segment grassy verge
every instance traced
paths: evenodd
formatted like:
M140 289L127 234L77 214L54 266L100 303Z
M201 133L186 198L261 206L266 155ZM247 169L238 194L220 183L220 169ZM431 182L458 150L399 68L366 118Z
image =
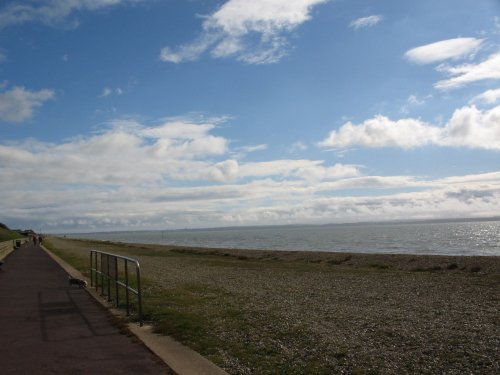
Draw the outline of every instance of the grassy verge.
M0 242L22 238L23 238L23 236L16 232L0 227Z
M46 240L43 242L43 246L50 251L71 265L83 274L87 276L89 275L89 257L85 257L85 253L81 251L82 252L67 251L63 248L55 246L52 241Z
M429 373L428 363L432 363L434 373L496 373L500 365L498 350L499 329L497 312L500 308L498 296L500 257L438 257L257 251L183 248L167 246L136 245L51 238L45 243L51 250L83 272L88 268L89 250L94 249L138 258L141 263L145 313L157 332L170 335L206 356L232 374L308 374Z

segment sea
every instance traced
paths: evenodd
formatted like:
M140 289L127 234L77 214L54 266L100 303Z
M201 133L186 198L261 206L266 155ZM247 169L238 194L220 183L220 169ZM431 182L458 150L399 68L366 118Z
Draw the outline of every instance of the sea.
M500 220L483 221L420 222L408 223L378 223L356 224L304 225L247 227L239 227L207 229L102 232L90 233L66 234L66 237L133 243L189 246L194 247L247 249L264 250L340 252L437 255L482 256L500 256Z

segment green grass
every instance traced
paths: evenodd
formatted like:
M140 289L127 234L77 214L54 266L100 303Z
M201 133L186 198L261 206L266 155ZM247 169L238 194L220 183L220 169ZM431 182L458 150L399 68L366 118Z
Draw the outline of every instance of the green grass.
M63 249L57 248L51 243L51 241L46 239L43 243L43 246L56 255L65 261L83 274L89 277L89 266L90 262L89 258L84 256L83 254L79 254L67 251Z
M25 237L16 232L6 229L0 227L0 242L17 239Z
M216 299L224 295L223 290L218 290L198 284L192 283L185 283L175 288L163 289L159 291L149 292L147 286L152 283L146 279L145 281L146 287L143 297L145 318L153 324L155 332L171 336L196 350L203 351L207 355L217 352L218 344L210 333L213 327L211 319L208 318L211 312L207 307L214 303Z

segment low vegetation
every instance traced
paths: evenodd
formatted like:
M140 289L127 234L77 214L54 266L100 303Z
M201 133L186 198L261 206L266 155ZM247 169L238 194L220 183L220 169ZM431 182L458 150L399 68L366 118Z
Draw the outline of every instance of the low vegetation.
M136 245L51 238L47 242L50 249L87 274L90 248L138 258L142 267L145 313L157 332L172 336L201 353L232 374L336 374L467 373L498 374L500 370L500 329L498 324L500 273L500 257L445 257L261 251L184 248L170 246Z
M24 237L17 232L11 230L6 226L4 224L0 223L0 242L21 238Z

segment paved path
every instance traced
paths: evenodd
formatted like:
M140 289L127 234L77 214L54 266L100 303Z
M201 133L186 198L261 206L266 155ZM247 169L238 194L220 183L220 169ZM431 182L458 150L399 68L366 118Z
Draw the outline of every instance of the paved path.
M82 289L69 286L67 273L39 247L28 244L10 254L0 272L0 374L173 374L170 370L142 345L133 341L111 324L105 311Z

